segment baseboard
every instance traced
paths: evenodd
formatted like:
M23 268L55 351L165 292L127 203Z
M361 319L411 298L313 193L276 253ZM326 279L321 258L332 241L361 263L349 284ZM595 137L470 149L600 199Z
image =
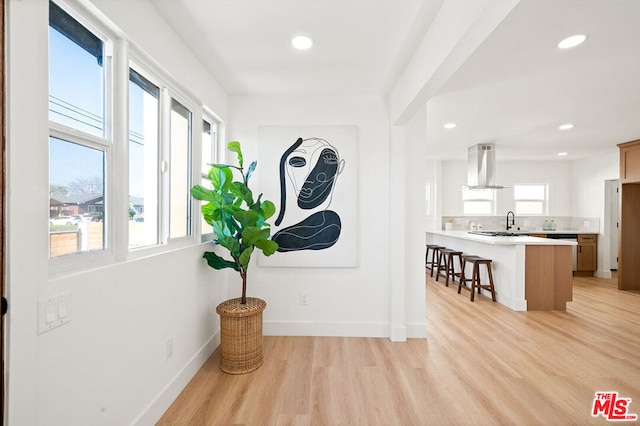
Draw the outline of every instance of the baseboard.
M409 323L406 327L406 334L407 338L427 338L427 327L426 323Z
M390 327L389 338L392 342L406 342L407 338L407 327L403 325L398 325L396 326L392 326Z
M132 425L141 426L154 426L160 418L210 356L220 343L220 334L218 332L207 341L165 387L132 423Z
M595 273L595 277L606 279L611 279L612 277L612 271L610 270L597 270Z
M378 322L330 322L278 321L264 321L263 326L263 334L266 336L323 336L346 337L389 337L388 323Z

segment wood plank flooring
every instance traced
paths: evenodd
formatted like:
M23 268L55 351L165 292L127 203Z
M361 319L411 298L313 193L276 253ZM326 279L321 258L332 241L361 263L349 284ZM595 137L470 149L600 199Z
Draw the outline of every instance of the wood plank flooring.
M630 413L640 412L640 293L617 291L617 281L582 277L573 279L574 295L565 312L514 312L482 296L470 303L468 291L457 295L457 285L447 287L426 277L428 339L411 339L405 343L390 343L388 339L313 337L264 337L265 364L255 372L240 376L225 375L218 369L219 353L215 352L159 421L159 425L577 425L609 423L602 417L592 418L591 410L595 391L617 391L621 397L631 398Z

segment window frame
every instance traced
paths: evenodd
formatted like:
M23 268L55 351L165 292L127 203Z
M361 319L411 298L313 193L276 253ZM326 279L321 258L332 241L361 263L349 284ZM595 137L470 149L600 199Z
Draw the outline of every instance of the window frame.
M195 205L193 198L189 200L191 216L189 220L190 231L188 235L170 239L169 232L170 210L170 137L170 119L172 98L177 101L191 112L192 116L190 152L190 161L188 181L192 184L197 180L197 171L194 165L201 155L196 155L195 147L200 145L201 135L193 131L193 124L202 119L202 107L195 101L196 97L189 94L165 72L157 66L153 60L135 46L129 44L129 51L126 60L126 98L124 102L128 111L128 93L129 69L133 69L160 89L159 111L158 190L158 202L159 206L158 217L158 244L128 248L128 226L126 238L126 259L133 259L158 253L189 246L196 242L196 236L198 232L193 219ZM126 155L127 159L129 154L128 141L129 126L127 124ZM129 167L127 162L127 178L126 187L128 195L128 173Z
M533 216L544 216L548 215L549 209L549 185L546 183L518 183L513 185L513 189L514 209L516 215ZM525 187L542 187L544 196L543 199L523 198L516 198L516 189L518 186ZM518 202L542 202L542 213L536 213L524 212L518 211Z
M212 138L211 154L212 158L212 163L221 163L219 149L220 148L219 137L221 132L222 124L219 118L212 112L207 107L203 107L203 110L201 122L208 122L215 130L215 134ZM212 228L210 232L204 232L203 225L204 219L202 218L201 207L203 202L196 200L193 206L193 214L198 216L200 220L194 221L196 226L196 234L200 236L200 242L209 242L216 236ZM204 150L202 149L204 142L201 137L200 150L200 158L199 163L201 167L197 172L198 176L198 183L205 179L208 180L208 174L201 168L204 164L204 160L202 157Z
M99 150L104 153L104 250L72 254L49 259L49 276L54 277L90 270L119 262L124 262L192 246L203 241L210 241L213 233L201 236L200 211L192 197L188 197L189 223L187 235L169 239L169 173L162 173L163 164L166 172L170 156L170 131L171 99L174 99L191 112L190 139L188 156L187 180L189 187L201 179L202 134L198 130L198 124L205 120L217 127L216 138L213 142L212 151L218 161L225 154L220 151L219 141L224 124L218 116L200 102L198 97L188 91L150 56L129 40L110 22L85 8L77 0L54 0L55 3L104 42L104 127L103 138L68 127L63 124L49 120L49 136ZM158 195L158 244L130 248L128 221L129 187L129 71L131 67L160 88L159 100Z
M113 112L114 98L114 68L115 58L114 43L117 37L96 19L89 19L88 14L80 13L65 2L57 0L52 2L103 42L103 97L104 125L103 138L52 120L48 114L48 125L47 152L49 148L49 138L53 137L71 143L103 152L104 158L103 197L103 246L102 250L96 250L51 257L51 249L49 243L47 251L50 275L54 276L66 272L73 272L81 269L85 269L111 262L114 257L112 222L113 215L112 206L112 188L113 184L111 168L113 167L114 149ZM48 72L51 58L50 46L47 50L47 70ZM47 167L50 167L51 158L47 159ZM51 27L48 19L47 28ZM47 86L49 74L47 71Z
M486 188L481 190L464 188L461 192L461 197L463 205L463 214L466 216L490 216L495 215L496 211L497 197L496 189L492 188ZM490 212L486 213L472 212L467 212L467 203L473 203L477 206L477 203L488 203L490 206ZM472 197L466 198L464 194L479 194L484 191L490 191L491 195L491 198Z

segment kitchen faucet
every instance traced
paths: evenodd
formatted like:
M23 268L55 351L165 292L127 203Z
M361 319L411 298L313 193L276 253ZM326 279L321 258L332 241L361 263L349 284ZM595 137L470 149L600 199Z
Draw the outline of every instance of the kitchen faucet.
M510 210L507 214L506 221L506 229L507 231L511 229L511 228L515 226L515 216L513 212L511 211ZM511 222L510 224L509 217L511 214Z

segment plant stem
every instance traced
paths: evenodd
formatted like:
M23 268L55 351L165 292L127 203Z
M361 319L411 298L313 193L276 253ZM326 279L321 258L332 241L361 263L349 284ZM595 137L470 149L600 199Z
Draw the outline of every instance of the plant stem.
M247 279L246 273L247 275L246 271L241 271L240 274L242 278L242 291L241 304L246 304L246 277Z

